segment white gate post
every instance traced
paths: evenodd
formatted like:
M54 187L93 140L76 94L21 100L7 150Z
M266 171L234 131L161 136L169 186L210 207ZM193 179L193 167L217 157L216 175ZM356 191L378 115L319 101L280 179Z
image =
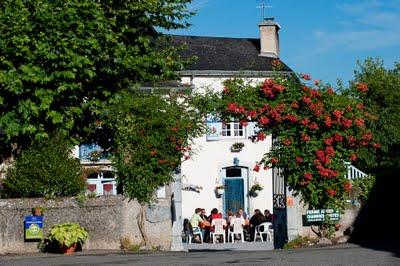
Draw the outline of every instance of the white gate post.
M183 227L182 214L182 189L181 176L181 172L180 168L176 170L173 180L171 184L171 196L172 218L172 234L171 251L185 251L182 241L182 231Z

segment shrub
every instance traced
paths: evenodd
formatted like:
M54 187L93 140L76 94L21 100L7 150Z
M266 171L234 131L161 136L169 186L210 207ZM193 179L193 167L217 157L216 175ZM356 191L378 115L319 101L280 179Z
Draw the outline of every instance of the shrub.
M355 199L360 201L361 203L365 203L368 199L371 191L375 185L376 179L377 178L373 175L369 175L363 178L354 179L352 182L352 187L350 191L350 195L351 199Z
M74 223L66 223L62 224L57 224L52 227L49 232L48 237L51 242L56 243L60 246L70 247L71 246L76 243L77 244L83 245L86 240L87 240L88 236L88 234L86 230L78 224Z
M289 242L284 245L284 249L295 249L303 247L312 246L318 243L318 239L309 237L307 236L301 237L303 236L298 236L298 237Z
M38 142L30 148L22 152L16 160L15 164L9 170L5 181L3 187L2 197L12 198L21 197L41 197L50 198L68 196L75 196L85 188L85 182L82 175L81 165L78 159L72 158L70 150L64 140L58 136L55 137L45 142Z

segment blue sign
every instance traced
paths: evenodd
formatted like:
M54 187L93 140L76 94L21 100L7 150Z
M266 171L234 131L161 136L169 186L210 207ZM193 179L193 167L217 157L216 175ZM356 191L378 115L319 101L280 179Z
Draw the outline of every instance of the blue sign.
M25 239L42 239L43 237L43 216L25 216Z

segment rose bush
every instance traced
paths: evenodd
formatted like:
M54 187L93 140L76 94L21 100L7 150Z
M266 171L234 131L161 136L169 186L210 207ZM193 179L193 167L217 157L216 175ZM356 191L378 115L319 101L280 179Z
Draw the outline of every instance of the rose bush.
M357 149L368 146L378 148L380 144L372 143L372 133L366 126L365 121L374 118L364 110L364 104L357 95L368 91L367 84L354 84L353 88L336 92L328 85L318 80L312 81L310 75L302 74L290 76L275 76L256 86L239 79L233 79L225 82L225 88L219 96L222 119L238 119L242 125L247 125L249 121L257 122L257 131L253 139L260 141L264 140L266 135L273 134L275 140L270 150L254 166L254 171L276 167L281 169L290 189L294 190L295 194L300 194L304 202L311 208L326 208L343 209L349 189L349 182L346 178L346 169L345 162L357 160Z

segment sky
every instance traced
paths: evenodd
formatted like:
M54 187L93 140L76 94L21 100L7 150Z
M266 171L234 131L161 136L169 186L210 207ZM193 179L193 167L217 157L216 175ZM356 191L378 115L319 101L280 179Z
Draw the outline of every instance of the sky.
M357 68L357 59L362 61L369 57L380 57L388 68L393 68L395 61L400 62L400 0L268 0L264 3L269 6L265 11L266 17L274 17L281 27L280 34L280 58L297 73L309 73L314 79L320 79L335 86L339 78L346 84L354 78L354 72ZM190 19L192 26L188 29L170 32L174 34L202 36L213 36L243 38L259 38L258 24L262 19L262 9L256 7L264 1L258 0L194 0L189 6L190 10L198 12L195 16Z

